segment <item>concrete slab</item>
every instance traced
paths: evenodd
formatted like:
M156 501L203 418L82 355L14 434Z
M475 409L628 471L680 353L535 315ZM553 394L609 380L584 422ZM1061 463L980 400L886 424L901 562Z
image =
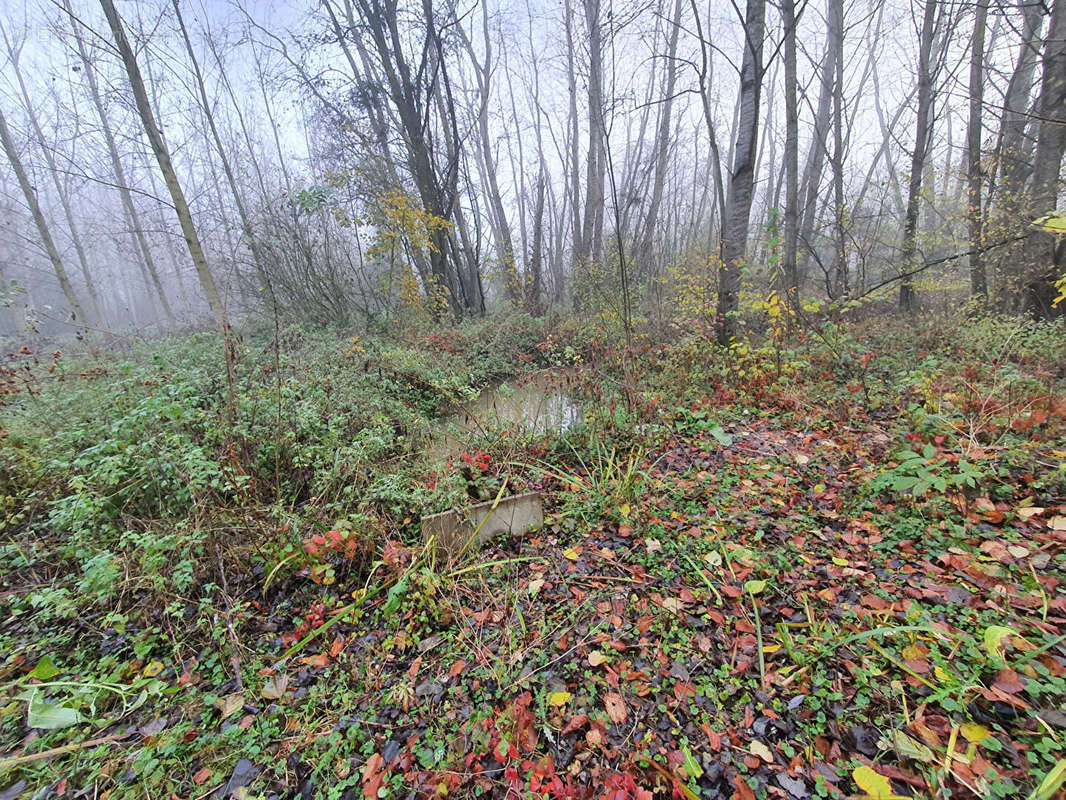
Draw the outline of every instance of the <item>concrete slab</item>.
M538 491L502 498L493 509L494 501L483 502L462 510L455 509L421 518L423 542L428 542L432 536L437 554L445 554L450 561L478 547L498 535L520 535L543 526L543 510L541 496Z

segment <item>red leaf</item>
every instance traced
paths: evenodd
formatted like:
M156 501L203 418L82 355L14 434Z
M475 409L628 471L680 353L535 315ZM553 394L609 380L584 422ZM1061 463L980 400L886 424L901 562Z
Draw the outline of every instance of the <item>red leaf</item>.
M197 785L202 785L212 776L212 771L210 768L204 767L194 774L192 778L193 782Z

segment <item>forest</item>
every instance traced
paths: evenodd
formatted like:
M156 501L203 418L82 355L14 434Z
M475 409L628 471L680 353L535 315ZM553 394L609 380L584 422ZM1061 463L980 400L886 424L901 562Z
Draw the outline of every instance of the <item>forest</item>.
M474 798L577 800L1066 798L1066 0L0 0L0 800L354 800Z

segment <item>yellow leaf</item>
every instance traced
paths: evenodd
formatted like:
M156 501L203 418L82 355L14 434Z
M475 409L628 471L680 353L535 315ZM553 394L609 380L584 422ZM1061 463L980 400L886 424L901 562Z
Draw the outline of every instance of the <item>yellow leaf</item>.
M143 668L142 673L143 677L151 678L156 676L162 672L164 665L159 661L152 661Z
M845 559L838 557L833 557L832 562L836 565L842 567L848 566L849 562Z
M1047 522L1049 529L1056 531L1066 531L1066 516L1060 516L1052 517L1052 519Z
M971 722L967 722L960 725L960 731L963 737L969 742L978 744L986 739L990 735L990 731L986 726Z
M540 591L546 581L542 578L538 578L533 580L529 581L528 588L530 595L536 595Z
M595 649L588 654L587 659L589 665L594 667L603 664L607 659L603 653Z
M567 691L559 691L551 694L548 699L548 704L554 707L561 707L567 704L572 699L572 694Z
M580 554L578 550L572 547L563 551L562 555L566 558L572 561L576 561L579 557Z
M889 779L867 766L862 766L852 771L853 779L858 787L864 792L866 796L875 800L885 800L893 796L893 791Z
M624 504L618 508L622 516L628 517L630 513L631 509L629 504Z
M1066 234L1066 214L1058 211L1054 211L1044 216L1039 218L1031 224L1053 234Z

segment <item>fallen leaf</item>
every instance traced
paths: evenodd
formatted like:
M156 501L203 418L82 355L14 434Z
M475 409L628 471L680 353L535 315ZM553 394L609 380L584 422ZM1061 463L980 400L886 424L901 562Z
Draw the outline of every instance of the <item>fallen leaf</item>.
M620 694L614 692L605 694L604 699L605 708L610 719L617 724L621 724L625 722L627 718L627 710L623 699Z
M753 740L749 747L749 752L753 755L761 759L767 763L773 763L773 756L772 752L766 744L758 740Z
M668 597L663 600L662 605L663 608L674 613L680 613L683 607L683 605L679 599L675 597Z
M379 753L375 753L369 757L364 765L362 775L362 786L365 800L377 800L378 794L385 777L383 773L384 763L383 757Z
M960 732L967 741L978 745L990 735L990 731L986 726L971 722L965 722L960 727Z
M1017 672L1008 668L999 670L993 683L993 687L1001 691L1012 695L1023 691L1024 686Z
M596 650L589 652L587 659L590 666L598 666L606 662L607 660L606 656L601 651Z
M1066 516L1059 515L1050 519L1047 524L1049 529L1056 531L1066 531Z
M586 714L580 714L573 716L561 732L562 736L573 732L583 727L589 723L589 716Z
M220 711L220 719L224 720L235 713L243 707L244 703L244 698L242 693L233 693L216 699L214 706Z
M903 758L926 764L933 763L936 759L934 753L925 745L900 730L893 730L889 735L889 739L899 755Z
M562 555L567 559L572 561L576 561L580 557L581 547L571 547L563 551Z
M261 691L261 695L266 699L271 700L277 700L283 697L288 687L289 681L288 675L283 673L270 678L264 685Z
M884 800L893 797L893 791L889 779L867 766L861 766L852 771L853 779L858 787L864 792L865 796L874 800Z
M210 768L204 767L194 774L192 777L194 784L198 785L202 785L212 776L212 771Z
M558 708L565 705L572 699L572 694L567 691L557 691L548 696L548 705Z

